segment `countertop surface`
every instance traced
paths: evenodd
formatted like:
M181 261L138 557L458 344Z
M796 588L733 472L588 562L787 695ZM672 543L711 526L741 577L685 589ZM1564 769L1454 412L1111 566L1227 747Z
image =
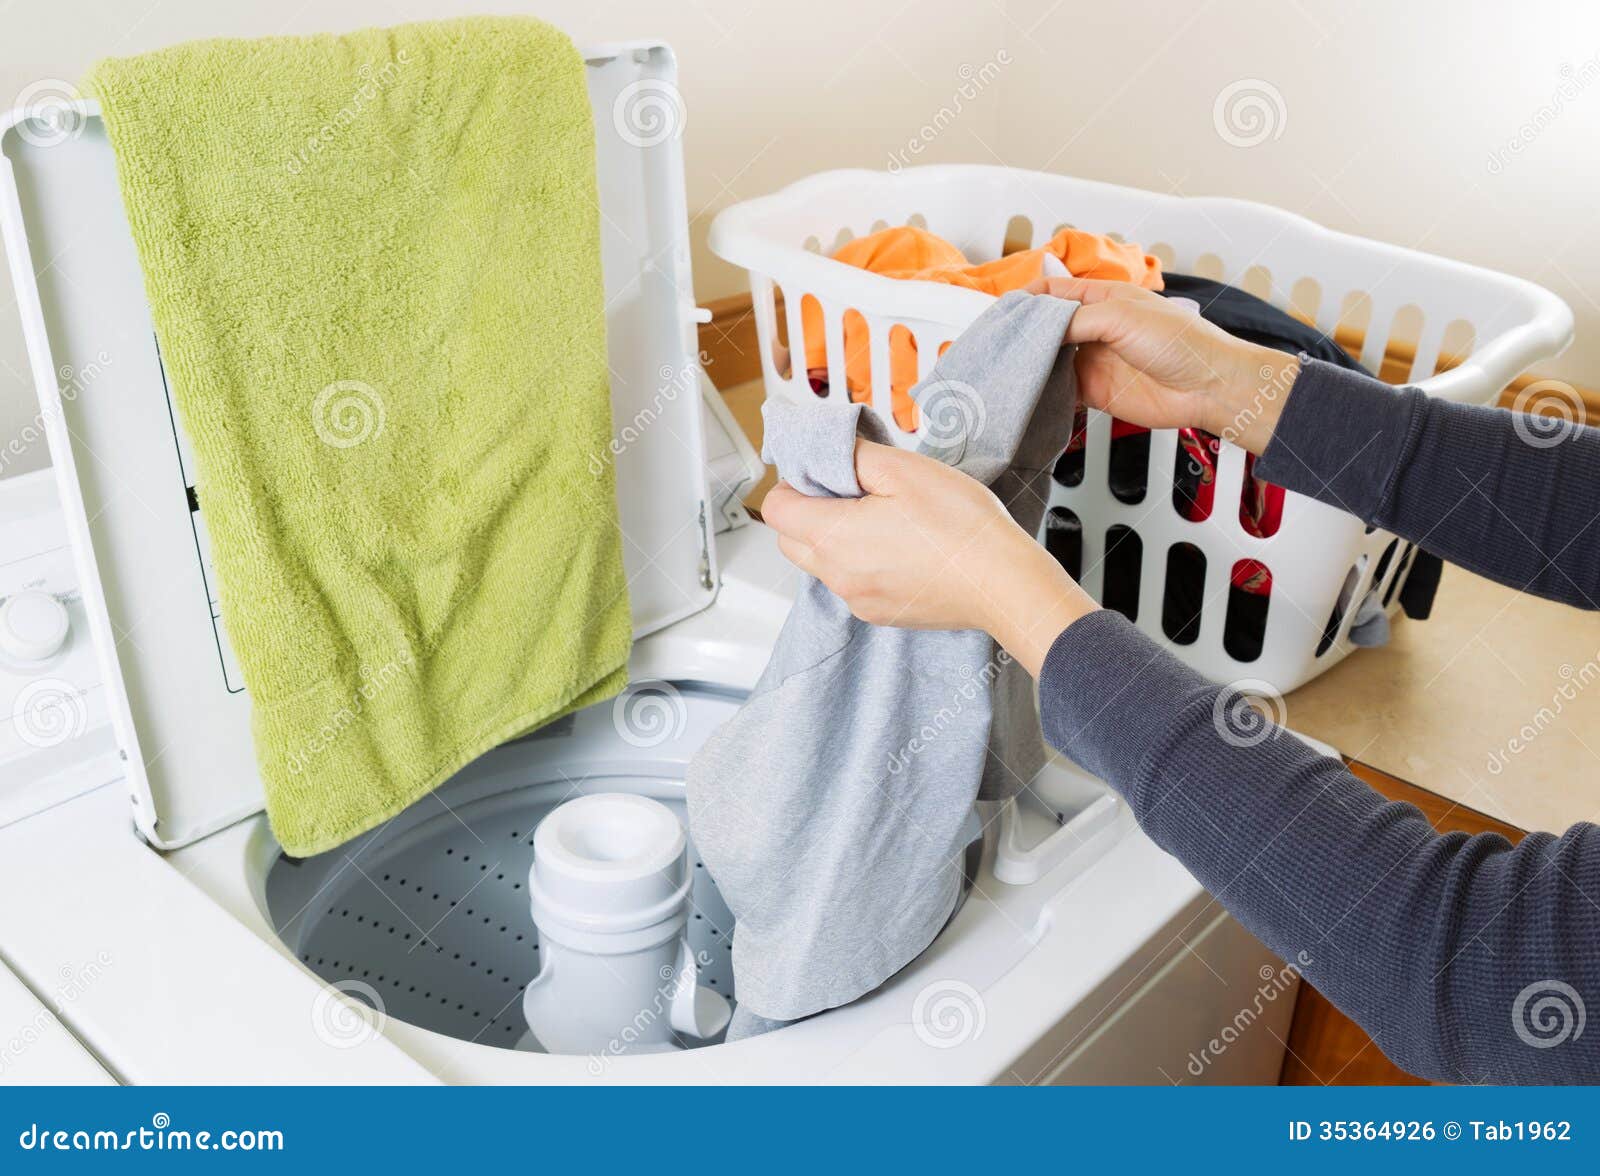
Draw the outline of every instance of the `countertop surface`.
M1600 820L1600 614L1536 599L1447 564L1431 617L1420 622L1397 615L1390 644L1382 648L1357 650L1332 669L1287 696L1287 725L1331 744L1349 756L1525 830L1561 831L1575 822Z
M1600 821L1600 615L1530 597L1447 565L1430 619L1418 622L1396 614L1391 641L1385 648L1355 650L1344 661L1286 697L1286 721L1293 729L1337 747L1345 755L1524 830L1560 831L1577 821ZM729 389L724 395L738 420L759 447L762 388L759 381ZM771 473L748 498L756 506L772 483Z

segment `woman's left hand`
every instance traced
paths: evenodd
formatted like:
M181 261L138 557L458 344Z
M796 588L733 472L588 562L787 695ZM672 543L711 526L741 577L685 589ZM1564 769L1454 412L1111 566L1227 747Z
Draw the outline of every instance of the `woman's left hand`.
M865 496L856 500L807 497L782 482L770 492L760 508L765 521L780 533L780 549L795 564L818 579L845 601L854 615L873 624L930 629L983 629L1035 676L1051 644L1065 626L1097 607L1042 546L1015 524L994 494L971 477L923 455L862 440L855 445L856 474Z

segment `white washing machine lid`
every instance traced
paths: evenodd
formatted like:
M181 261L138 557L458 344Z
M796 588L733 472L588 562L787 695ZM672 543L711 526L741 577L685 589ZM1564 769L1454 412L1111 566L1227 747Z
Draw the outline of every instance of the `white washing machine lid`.
M220 619L203 518L195 496L192 454L172 409L109 145L95 102L77 101L55 108L46 122L24 109L0 116L0 218L41 410L139 827L163 849L186 844L263 807L249 727L249 704ZM708 506L698 361L675 58L662 43L602 45L584 53L596 135L617 489L636 638L705 608L714 597L717 571Z

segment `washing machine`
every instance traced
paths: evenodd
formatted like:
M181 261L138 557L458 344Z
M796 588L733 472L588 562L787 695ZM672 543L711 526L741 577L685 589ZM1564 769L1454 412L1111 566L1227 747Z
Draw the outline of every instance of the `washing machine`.
M594 461L614 463L636 637L626 692L488 752L437 791L352 843L309 859L285 856L266 825L249 732L249 702L227 640L189 448L173 411L104 132L93 102L13 114L0 128L0 215L54 472L0 482L0 722L10 722L0 749L0 955L23 1008L48 1006L84 1056L80 1074L134 1083L1274 1082L1294 1000L1281 965L1136 827L1124 805L1101 783L1057 759L1016 800L976 809L962 905L928 951L876 991L850 1005L752 1040L687 1039L662 1052L541 1053L526 1032L521 995L541 966L527 890L535 825L558 805L593 792L629 792L657 799L682 818L685 764L757 681L800 578L738 502L761 467L699 370L691 280L676 65L664 44L629 42L585 53L597 140L615 439ZM731 917L691 844L690 940L701 985L736 1002ZM1192 1060L1249 1006L1254 1025L1197 1071ZM1269 975L1281 995L1263 1008L1255 993Z

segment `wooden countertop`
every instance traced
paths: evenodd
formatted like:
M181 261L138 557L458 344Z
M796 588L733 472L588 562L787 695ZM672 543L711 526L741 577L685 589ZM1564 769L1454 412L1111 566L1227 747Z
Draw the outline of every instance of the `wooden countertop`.
M1447 564L1431 617L1420 622L1397 616L1388 646L1354 651L1341 663L1286 698L1287 725L1336 747L1347 756L1522 829L1560 832L1575 822L1600 819L1600 614L1536 599Z

